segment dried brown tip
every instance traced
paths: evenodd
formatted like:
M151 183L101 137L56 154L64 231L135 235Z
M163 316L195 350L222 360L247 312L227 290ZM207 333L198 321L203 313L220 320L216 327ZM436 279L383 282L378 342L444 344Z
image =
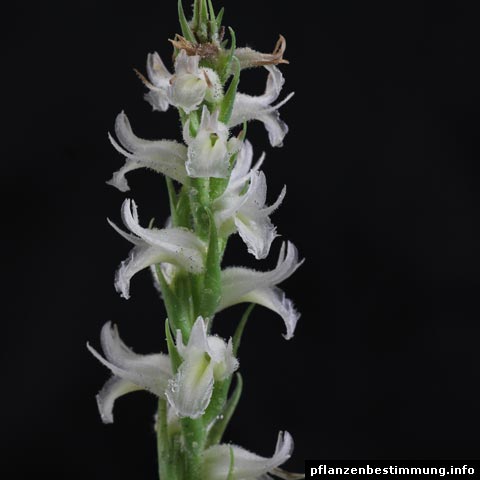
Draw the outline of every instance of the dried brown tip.
M289 64L288 60L283 58L286 48L286 40L282 35L280 35L272 53L264 53L256 51L250 48L240 48L235 50L235 55L239 61L242 68L247 68L260 66L284 64Z
M187 55L192 56L197 55L204 58L214 57L218 55L219 51L219 47L212 43L207 43L195 44L189 41L182 36L178 34L176 34L175 38L169 40L175 48L186 51Z
M288 480L300 480L305 478L305 474L303 474L291 473L279 468L275 468L272 472L273 474L278 476L283 479Z
M155 88L153 84L138 70L135 68L133 69L137 76L147 88L152 89L154 89Z
M213 85L210 79L205 70L203 70L204 77L207 84L208 88L212 88Z
M286 40L284 36L280 34L272 55L274 58L276 62L276 64L287 64L290 62L289 61L283 58L286 48Z

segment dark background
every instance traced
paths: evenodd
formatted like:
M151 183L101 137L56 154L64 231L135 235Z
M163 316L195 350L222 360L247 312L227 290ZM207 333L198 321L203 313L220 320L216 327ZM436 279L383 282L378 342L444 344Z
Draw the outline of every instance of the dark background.
M284 341L282 319L258 307L247 328L240 358L246 385L242 401L226 438L263 455L272 454L278 429L287 429L295 437L296 449L288 468L301 471L305 458L340 459L406 458L411 459L480 458L478 274L479 270L478 63L478 18L471 2L425 5L421 2L318 2L315 16L303 2L227 1L225 23L236 28L238 42L269 52L281 32L288 40L285 93L296 90L296 96L281 112L291 129L283 149L271 149L262 125L250 124L249 133L258 154L265 149L270 201L287 182L287 200L274 217L280 233L298 246L307 263L283 286L303 314L294 340ZM167 39L177 33L176 1L139 1L125 7L117 2L20 5L3 17L8 24L3 44L2 173L3 276L2 325L1 470L17 480L45 474L52 479L156 478L152 419L156 400L147 394L135 394L118 401L114 426L102 426L93 397L109 374L85 349L87 339L97 347L100 328L107 319L118 323L126 343L145 353L163 349L163 308L144 271L132 281L132 298L125 302L113 290L113 272L131 247L107 226L106 216L118 222L123 194L103 183L123 162L106 140L117 113L125 108L138 135L148 138L180 138L175 112L154 113L142 98L144 90L131 68L144 69L146 54L157 49L167 61L171 52ZM160 223L167 215L167 198L161 176L139 171L128 178L144 224L154 215ZM221 334L230 336L243 310L237 307L219 315L216 326ZM266 76L262 68L242 76L241 91L261 93ZM255 265L242 243L234 240L228 263ZM258 268L270 267L278 251L280 240L276 240L271 259Z

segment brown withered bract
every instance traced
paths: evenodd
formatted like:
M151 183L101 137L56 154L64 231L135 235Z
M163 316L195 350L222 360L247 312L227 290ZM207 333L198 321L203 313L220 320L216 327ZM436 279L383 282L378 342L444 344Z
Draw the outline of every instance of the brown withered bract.
M181 50L185 50L188 55L191 56L197 55L203 58L209 58L216 57L220 51L220 49L218 45L211 43L203 43L195 44L189 41L182 36L178 34L176 34L175 38L169 40L175 48Z
M247 68L260 66L284 64L289 64L288 60L283 58L286 48L286 40L281 34L271 54L264 53L256 51L248 47L240 48L235 50L235 55L239 61L242 69Z

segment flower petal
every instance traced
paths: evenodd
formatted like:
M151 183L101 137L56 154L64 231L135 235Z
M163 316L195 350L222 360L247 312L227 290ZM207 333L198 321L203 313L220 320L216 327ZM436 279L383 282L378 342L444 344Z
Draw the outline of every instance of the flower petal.
M180 367L175 377L169 381L168 388L166 392L167 399L174 410L179 417L199 418L203 414L208 406L212 395L214 382L213 368L212 364L203 351L197 351L189 354Z
M125 224L138 238L129 239L130 235L123 232L115 226L114 228L123 236L133 242L136 246L132 249L128 258L122 262L116 273L115 280L115 289L125 298L129 299L129 289L130 279L138 272L153 265L165 262L174 264L183 269L195 273L200 273L204 267L204 253L205 247L202 241L189 231L181 228L147 229L140 226L135 202L125 199L122 208L122 216Z
M289 340L293 338L295 329L301 314L297 312L292 301L286 297L284 292L278 288L274 287L272 288L256 289L247 294L242 298L242 302L247 302L259 304L275 312L281 316L285 323L286 329L285 339Z
M259 96L250 96L239 92L236 96L231 118L229 122L229 127L233 127L247 121L254 120L259 120L263 122L269 135L270 142L272 146L281 146L288 129L287 125L280 119L278 109L288 101L294 94L290 94L285 100L272 107L272 103L277 100L284 83L284 78L280 70L274 66L268 66L264 67L269 71L265 93Z
M171 365L168 355L158 354L141 355L135 353L123 343L119 336L117 328L110 323L112 322L107 322L103 327L101 333L101 338L102 348L106 357L104 358L94 349L87 343L87 347L92 354L103 364L112 371L113 374L130 382L157 395L162 395L167 382L171 375Z
M138 390L144 389L162 397L172 374L169 355L158 354L140 355L135 353L123 343L116 328L108 321L102 328L101 337L102 348L104 352L105 358L87 343L87 348L101 363L111 370L113 377L108 380L97 396L97 402L102 420L106 423L113 423L113 408L115 400L124 394Z
M196 320L190 332L190 336L187 345L184 344L181 330L177 330L176 341L176 345L179 353L184 359L188 355L189 351L196 350L207 353L209 353L209 346L207 336L207 328L206 323L200 315Z
M141 390L142 388L127 380L125 380L116 376L112 376L105 384L104 386L96 396L97 404L101 418L104 423L114 423L113 410L115 401L120 397L131 392Z
M115 149L127 158L125 165L121 169L114 173L113 177L107 183L116 187L123 192L129 190L128 184L125 178L125 174L133 170L140 168L148 168L172 178L183 184L187 178L187 174L185 168L185 162L187 158L187 147L174 141L166 140L147 140L137 137L133 132L128 118L123 111L116 117L115 130L118 139L122 146L118 145L116 141L109 135L110 140Z
M229 175L229 161L230 157L234 152L229 150L228 135L228 128L222 123L218 121L218 110L211 114L206 106L204 106L202 112L200 127L195 138L192 138L189 133L189 122L185 123L184 134L185 141L188 143L188 159L185 166L189 176L195 178L205 178L209 177L218 178L227 178Z
M236 304L246 302L256 303L272 310L280 315L284 321L286 326L285 339L292 339L300 315L295 309L292 301L286 298L282 290L275 286L292 275L303 262L298 260L298 252L292 243L288 242L286 255L283 244L276 269L269 272L260 272L240 267L227 268L222 273L222 283L223 287L222 296L217 312Z
M244 181L250 170L253 160L253 148L251 142L247 140L245 140L240 151L239 152L236 159L235 164L232 170L229 182L229 188L233 182L233 184L239 181Z
M268 256L272 242L278 236L269 216L282 202L286 192L285 186L277 200L272 206L264 208L267 190L265 175L261 172L252 172L249 189L245 195L245 200L239 209L235 218L235 223L239 234L246 244L250 253L254 255L257 259L262 259Z
M153 110L164 111L168 110L169 106L167 91L172 75L165 66L158 53L154 52L153 54L149 54L147 58L147 74L150 81L149 83L144 81L145 84L151 91L145 95L145 100L152 105Z
M290 458L293 450L293 440L291 436L288 432L280 432L275 452L271 458L262 457L237 446L222 444L211 447L204 452L204 476L210 480L224 480L228 477L230 466L230 449L233 449L234 460L233 471L233 479L238 480L255 480L271 472Z
M289 277L300 267L303 262L298 260L298 251L291 242L287 242L285 250L285 242L282 246L277 265L275 269L265 272L261 272L241 267L231 267L222 271L222 280L223 290L220 304L219 311L232 305L239 303L240 299L254 290L273 287L280 283Z
M157 52L155 52L147 55L147 72L149 79L155 87L160 88L166 87L168 85L172 75L165 66L165 65L160 56Z
M218 336L207 336L207 324L200 315L192 327L188 344L184 344L181 331L177 329L176 342L176 347L183 361L175 377L169 383L166 395L171 406L180 417L198 418L204 413L210 402L215 380L223 380L232 374L238 367L238 363L233 354L233 349L231 340L228 345Z
M198 74L198 68L200 60L200 56L196 55L189 56L184 49L181 49L175 60L175 74L179 76L185 74Z

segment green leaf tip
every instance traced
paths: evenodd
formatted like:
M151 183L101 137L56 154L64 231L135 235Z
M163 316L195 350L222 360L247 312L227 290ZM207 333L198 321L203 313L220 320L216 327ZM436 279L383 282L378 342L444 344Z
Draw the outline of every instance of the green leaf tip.
M197 43L196 42L195 38L190 27L183 8L182 0L178 0L178 15L183 37L187 39L189 41L193 43Z
M172 369L175 374L183 361L178 351L173 338L171 331L170 324L168 319L166 319L165 326L166 338L168 350L170 357L172 365Z
M233 345L233 353L236 357L240 346L242 337L245 327L250 315L256 305L252 303L248 306L241 319L237 327L232 341Z
M220 112L219 120L224 124L228 124L232 114L235 99L240 79L240 63L238 59L233 55L232 62L232 66L234 66L234 74L230 84L222 102Z

